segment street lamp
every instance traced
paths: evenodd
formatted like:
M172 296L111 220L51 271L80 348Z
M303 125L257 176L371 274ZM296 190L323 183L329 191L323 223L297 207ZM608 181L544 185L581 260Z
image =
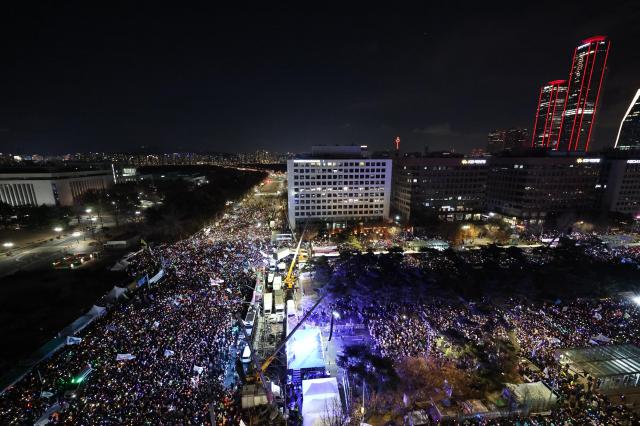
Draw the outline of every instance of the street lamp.
M92 211L92 209L90 208L88 208L84 211L88 214L90 214Z
M3 247L6 248L12 248L14 245L14 243L10 242L5 242L4 244L3 242Z
M63 231L63 228L59 226L57 226L52 229L57 233L59 233Z
M78 231L76 231L72 233L72 236L77 238L78 237L82 235L82 233Z

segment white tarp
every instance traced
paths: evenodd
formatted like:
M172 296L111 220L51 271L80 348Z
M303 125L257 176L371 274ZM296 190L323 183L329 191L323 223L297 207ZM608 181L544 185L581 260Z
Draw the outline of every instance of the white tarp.
M342 414L342 409L337 380L334 376L329 378L323 378L307 380L302 380L303 401L302 408L303 426L331 426Z

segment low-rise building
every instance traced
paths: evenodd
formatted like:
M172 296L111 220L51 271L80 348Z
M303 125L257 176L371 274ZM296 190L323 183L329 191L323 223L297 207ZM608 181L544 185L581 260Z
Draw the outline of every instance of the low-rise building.
M0 171L0 201L13 206L28 206L51 205L70 206L77 202L84 193L90 190L105 190L114 183L112 170L75 170L36 168L11 168Z

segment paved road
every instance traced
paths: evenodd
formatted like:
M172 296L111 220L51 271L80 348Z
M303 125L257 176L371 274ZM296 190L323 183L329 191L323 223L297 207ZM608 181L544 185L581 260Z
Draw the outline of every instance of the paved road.
M57 239L40 244L32 244L25 247L12 250L12 256L7 256L5 252L0 258L0 277L12 274L21 270L31 270L45 267L66 253L87 253L96 249L88 244L95 240L88 238L84 241L82 236L78 237L68 235Z

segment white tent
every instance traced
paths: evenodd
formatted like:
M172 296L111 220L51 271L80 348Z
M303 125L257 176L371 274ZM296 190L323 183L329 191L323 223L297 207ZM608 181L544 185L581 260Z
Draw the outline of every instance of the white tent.
M127 289L125 288L114 286L104 298L105 301L109 303L113 303L121 297L126 293Z
M302 380L303 401L302 408L303 426L330 426L330 424L335 424L335 419L342 417L342 408L337 380L334 376L329 378L325 378L306 380Z

